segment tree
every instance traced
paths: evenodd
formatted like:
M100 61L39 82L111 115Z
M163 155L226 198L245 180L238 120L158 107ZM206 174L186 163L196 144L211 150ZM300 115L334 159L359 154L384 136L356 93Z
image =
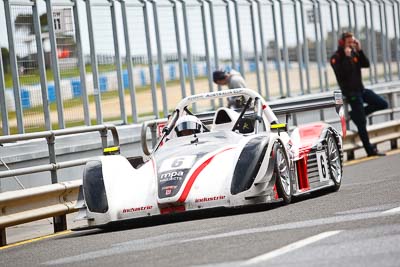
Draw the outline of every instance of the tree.
M9 50L7 48L3 47L1 49L1 53L3 64L4 72L6 73L10 71L10 65Z

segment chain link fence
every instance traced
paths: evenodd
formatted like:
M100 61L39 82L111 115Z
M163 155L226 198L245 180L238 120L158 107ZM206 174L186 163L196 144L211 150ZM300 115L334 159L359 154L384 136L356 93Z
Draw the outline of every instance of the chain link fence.
M396 0L280 0L161 0L157 1L143 0L36 0L1 0L0 5L0 34L8 38L1 38L0 84L1 130L4 135L110 122L123 124L142 121L151 118L166 117L182 97L196 93L221 90L212 80L212 71L216 69L236 70L241 72L250 88L271 99L331 90L337 87L336 80L329 61L337 46L342 31L352 31L361 42L363 49L371 62L371 68L363 70L365 85L400 79L399 28L400 1ZM222 102L206 102L192 108L198 111L210 109L227 104Z

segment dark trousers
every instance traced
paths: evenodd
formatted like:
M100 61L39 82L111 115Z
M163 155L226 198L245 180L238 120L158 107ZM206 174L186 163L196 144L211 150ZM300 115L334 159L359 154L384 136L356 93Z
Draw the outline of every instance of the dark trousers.
M350 117L356 125L358 129L358 133L365 149L368 155L372 154L374 151L374 147L371 145L366 127L367 123L366 117L370 114L376 111L388 108L388 103L382 97L378 95L373 91L369 89L364 89L363 92L358 95L352 96L347 97L349 103L351 107ZM365 102L368 106L363 106Z

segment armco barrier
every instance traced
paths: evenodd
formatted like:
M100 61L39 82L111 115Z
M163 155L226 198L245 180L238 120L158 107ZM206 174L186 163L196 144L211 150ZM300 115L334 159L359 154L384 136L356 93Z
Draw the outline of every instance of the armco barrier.
M391 149L398 149L397 141L400 137L400 120L393 120L395 121L390 121L382 123L372 125L367 127L368 133L370 138L370 142L375 145L381 143L390 141ZM347 160L351 160L354 159L354 151L363 147L362 143L357 133L358 132L348 131L345 139L343 148L347 155Z
M34 166L30 167L4 171L0 172L0 179L6 177L47 171L51 171L51 178L53 185L49 188L57 190L58 186L57 170L63 168L67 168L75 166L84 165L89 159L79 159L70 161L66 161L57 163L56 161L55 144L56 136L62 136L80 133L94 132L99 131L103 149L108 147L108 131L111 131L113 139L113 147L119 147L119 137L115 125L97 125L99 126L77 127L60 130L4 136L0 137L0 143L8 143L18 141L29 140L43 138L47 140L50 164ZM47 199L47 191L34 194L36 188L29 189L0 194L0 224L1 244L6 244L5 231L5 227L14 221L18 224L20 220L26 222L36 220L35 216L28 212L12 217L3 217L9 207L10 200L8 196L11 194L18 196L22 193L23 198L27 197L33 194L41 199ZM54 226L54 232L58 232L67 229L65 212L59 204L50 206L50 213L45 207L45 211L37 212L40 216L40 218L44 218L53 216ZM19 204L19 198L16 198L15 213L24 211L24 205L30 204ZM60 199L64 195L59 195ZM30 203L29 198L26 203Z
M6 245L6 228L12 226L34 221L51 217L62 216L76 211L75 207L78 197L79 191L82 181L79 180L72 181L38 187L15 191L7 192L0 194L0 246Z

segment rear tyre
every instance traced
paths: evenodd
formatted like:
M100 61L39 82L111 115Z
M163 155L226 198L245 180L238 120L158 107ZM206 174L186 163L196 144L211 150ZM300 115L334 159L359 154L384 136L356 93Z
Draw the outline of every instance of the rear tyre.
M289 161L283 147L280 143L276 143L274 149L276 154L275 167L276 187L278 195L287 204L291 203L292 197L292 182L290 172L290 168Z
M334 183L334 185L332 189L332 191L338 191L341 185L342 175L342 163L339 150L338 147L337 142L333 134L329 134L327 140L328 153L328 157L329 169L330 177Z

